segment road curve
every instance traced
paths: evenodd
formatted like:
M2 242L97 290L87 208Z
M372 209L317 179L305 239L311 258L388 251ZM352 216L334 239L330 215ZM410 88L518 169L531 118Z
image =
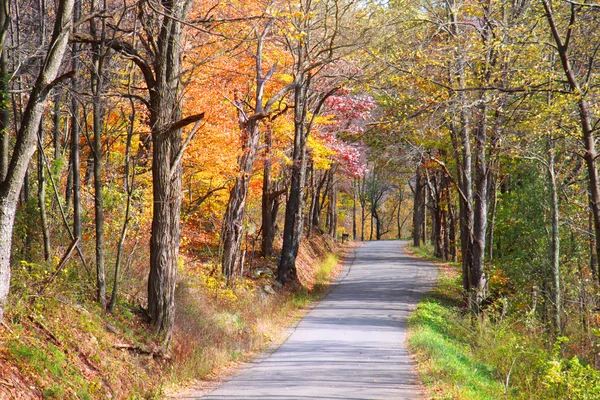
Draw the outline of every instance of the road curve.
M418 260L406 254L404 247L407 243L396 241L368 242L356 249L354 258L348 262L338 286L300 322L285 343L267 358L256 362L216 390L202 397L192 395L187 399L229 399L337 399L352 400L375 399L422 399L422 394L414 366L405 347L406 325L407 318L420 299L432 286L437 275L436 268L430 263Z

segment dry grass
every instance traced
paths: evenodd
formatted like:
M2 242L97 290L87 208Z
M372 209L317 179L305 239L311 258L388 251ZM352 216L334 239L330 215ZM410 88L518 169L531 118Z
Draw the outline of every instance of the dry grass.
M95 291L80 284L86 280L73 270L58 279L40 295L36 284L44 274L45 266L31 266L17 271L11 303L0 331L0 399L30 400L35 399L154 399L183 385L199 387L213 384L265 349L282 341L287 327L298 320L310 302L322 295L329 279L341 270L341 265L334 266L330 254L340 249L329 239L314 236L302 246L297 267L304 286L279 288L270 274L254 275L251 269L230 288L214 273L216 266L205 263L189 263L181 266L176 294L177 308L174 341L166 357L154 337L142 311L143 301L137 294L140 288L127 287L113 314L104 314L90 295ZM275 261L255 258L253 269L276 271Z
M284 340L287 328L304 315L310 302L325 294L328 283L344 268L336 256L334 264L331 251L341 251L328 239L313 237L301 250L297 261L298 271L303 286L278 288L272 277L239 281L233 289L229 289L222 283L198 273L186 277L178 292L177 342L174 354L176 360L171 378L172 384L167 393L175 397L182 396L186 393L211 389L221 380L237 371L241 365L269 347L275 347ZM276 294L267 294L263 289L265 284L274 289ZM189 387L181 391L181 385ZM345 246L349 249L354 246Z

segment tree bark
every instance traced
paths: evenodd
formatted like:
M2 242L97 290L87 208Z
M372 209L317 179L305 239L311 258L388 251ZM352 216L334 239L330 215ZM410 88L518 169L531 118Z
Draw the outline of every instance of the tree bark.
M44 165L44 157L43 153L44 149L44 139L42 125L44 124L40 121L40 127L38 133L38 158L37 162L38 172L38 205L40 212L40 222L42 231L43 247L44 260L47 261L51 258L51 254L50 235L49 231L47 214L46 209L46 183Z
M273 187L273 183L271 178L272 168L272 131L269 127L265 134L265 159L263 173L263 181L262 204L261 210L262 214L262 235L261 250L263 257L270 257L273 253L273 245L275 237L275 225L279 208L279 197L284 191L278 191L276 187Z
M302 72L299 81L294 90L294 144L292 160L291 180L285 215L282 252L278 269L278 279L281 283L297 281L296 259L298 252L303 230L303 217L302 219L305 180L306 176L306 145L308 133L305 124L307 113L307 93L309 82Z
M332 183L330 189L329 201L330 211L330 222L329 233L333 240L337 239L338 214L337 207L337 187L334 176L334 171L332 171Z
M96 264L96 279L97 299L102 309L106 308L105 254L104 226L102 168L102 139L104 124L104 109L102 99L104 80L104 65L106 54L105 40L106 32L104 18L102 21L102 25L99 33L94 19L90 19L90 30L93 37L98 39L97 43L92 44L92 59L93 67L91 71L91 85L93 109L93 135L94 135L92 152L93 158L94 193L95 227L96 238L95 242ZM92 1L92 12L97 11L96 0ZM106 10L106 0L101 8Z
M71 163L73 208L73 233L76 239L80 240L78 245L81 249L82 230L81 215L81 197L80 160L80 139L79 104L76 97L72 94L71 103L71 148L70 159ZM72 62L71 67L74 72L72 83L73 94L78 92L78 77L80 69L79 55L81 46L78 42L73 42L71 47L72 57ZM74 21L77 22L81 17L81 0L75 0L73 14Z
M353 205L352 214L352 235L353 241L357 241L357 220L356 222L357 214L357 203L356 205L357 199L356 189L357 183L357 179L355 178L352 182Z
M557 337L561 334L562 327L561 320L561 303L562 305L561 290L560 261L560 240L559 229L560 219L558 193L556 181L555 164L555 151L554 144L550 143L548 154L547 172L550 185L552 213L551 255L552 291L551 299L553 308L553 321Z
M240 252L241 244L244 233L244 218L248 187L251 177L260 135L258 127L258 121L254 120L249 122L242 122L242 153L239 163L240 169L239 174L231 191L227 209L223 220L223 224L221 233L222 243L222 253L221 257L222 271L228 282L236 278L237 273L240 269Z
M421 163L417 164L416 173L413 206L413 246L420 247L421 243L422 234L422 230L424 215L424 197L423 184L422 169L423 167Z
M189 1L178 1L170 3L163 3L166 13L165 17L154 16L158 21L159 33L157 39L157 47L153 62L153 77L146 74L151 71L143 70L150 95L150 121L152 140L153 219L150 249L150 272L148 282L148 313L157 332L163 336L164 342L168 345L171 340L175 314L175 289L179 255L180 231L180 217L182 178L181 159L177 157L182 149L182 135L180 126L172 127L176 121L181 121L182 113L180 101L181 83L181 42L182 32L181 21L185 19L190 5Z
M480 307L486 295L487 283L485 271L485 253L487 233L487 227L488 205L489 201L488 192L488 187L489 171L486 157L487 135L487 107L483 99L484 103L480 108L480 115L475 137L475 181L474 204L473 233L473 254L471 270L471 309L477 313L480 311Z
M120 234L116 257L112 291L110 300L107 308L109 312L112 312L116 303L118 294L121 265L121 261L124 243L127 235L131 214L131 207L132 199L135 187L135 164L131 169L131 148L134 131L136 116L136 109L132 99L130 97L131 112L130 112L126 143L124 173L123 172L124 185L127 195L127 199L124 219ZM131 79L128 85L131 88ZM130 177L130 169L132 172Z
M6 35L9 29L10 25L9 4L9 0L2 0L0 3L0 182L6 178L9 159L9 133L10 123L9 96L9 90L8 83L10 78L9 74L8 57L8 47L6 41Z

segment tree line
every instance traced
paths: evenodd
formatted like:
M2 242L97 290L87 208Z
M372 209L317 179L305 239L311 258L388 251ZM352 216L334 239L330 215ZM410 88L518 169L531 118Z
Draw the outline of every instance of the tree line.
M498 307L503 313L526 314L554 335L576 336L583 347L590 349L595 341L587 336L597 327L598 259L598 193L596 135L598 120L598 6L593 3L543 0L528 2L496 1L463 1L421 2L412 8L403 2L390 2L385 20L394 22L371 54L381 63L373 69L379 78L374 84L385 112L379 128L383 146L414 169L409 181L413 202L413 245L430 244L437 257L462 263L461 276L466 305L476 316ZM586 359L597 362L591 352L581 351Z
M370 41L373 31L369 23L377 9L343 0L226 2L97 0L3 1L0 7L0 159L2 212L0 216L0 313L4 314L11 288L11 274L18 269L12 286L20 287L20 263L30 273L39 267L53 279L60 274L74 273L93 284L96 299L103 310L113 311L121 296L130 296L132 286L146 285L147 313L153 326L167 344L172 340L177 272L181 262L181 243L187 255L206 256L199 248L207 246L227 284L234 284L250 261L250 244L260 237L260 252L265 259L279 254L276 278L283 284L299 282L296 261L302 240L317 231L336 239L344 228L338 226L340 212L357 237L357 199L361 196L363 220L358 226L364 238L366 207L374 222L376 239L380 239L396 217L389 217L386 229L380 212L391 186L377 187L377 173L366 168L366 144L364 136L376 105L366 89L352 82L364 82L365 61L353 56ZM78 258L78 272L68 272L69 260Z

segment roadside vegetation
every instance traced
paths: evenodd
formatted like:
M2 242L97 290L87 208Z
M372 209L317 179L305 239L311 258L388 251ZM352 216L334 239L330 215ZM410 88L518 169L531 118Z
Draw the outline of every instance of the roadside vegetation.
M222 278L216 277L208 269L190 270L190 265L181 266L177 292L178 311L175 327L176 336L170 353L165 353L158 336L149 333L148 322L141 307L131 299L118 302L114 313L102 313L97 303L85 295L88 289L79 285L76 276L67 271L46 287L35 286L36 267L23 268L19 281L26 283L20 286L0 331L3 339L0 348L0 398L15 399L149 399L162 398L166 391L173 393L182 385L189 385L210 375L214 378L224 373L238 362L247 360L282 339L286 328L302 315L307 306L326 292L330 280L341 271L342 263L338 262L345 248L336 247L330 239L316 236L302 246L298 263L304 277L303 285L285 288L278 287L274 278L275 265L263 264L232 286L227 286Z
M584 360L594 356L590 354L581 354L582 344L566 336L554 337L546 334L527 311L505 310L502 301L495 303L476 319L465 308L461 285L460 266L456 263L441 263L437 261L440 273L437 285L428 297L422 300L409 320L409 349L415 354L420 375L432 399L466 399L470 400L499 399L559 399L588 400L600 398L600 373ZM431 245L411 249L417 256L435 261Z

